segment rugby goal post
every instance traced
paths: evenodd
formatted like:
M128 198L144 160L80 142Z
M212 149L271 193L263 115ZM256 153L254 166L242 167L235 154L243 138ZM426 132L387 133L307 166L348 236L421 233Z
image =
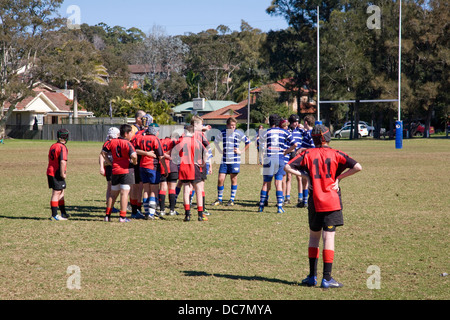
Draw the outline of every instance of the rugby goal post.
M399 0L399 39L398 52L399 56L398 63L398 99L365 100L359 100L360 103L373 103L398 102L398 118L396 122L396 134L395 145L396 149L403 149L403 123L401 119L401 76L402 40L402 0ZM325 101L321 101L320 96L320 17L319 19L320 8L321 7L317 6L317 120L316 124L322 124L320 116L320 104L345 103L356 103L356 100L345 100Z

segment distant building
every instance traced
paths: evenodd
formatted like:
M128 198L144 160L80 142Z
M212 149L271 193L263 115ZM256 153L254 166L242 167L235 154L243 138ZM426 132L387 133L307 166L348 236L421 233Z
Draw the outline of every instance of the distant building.
M72 108L74 94L72 90L59 89L50 85L39 83L33 89L35 94L26 98L17 104L6 124L8 132L8 127L21 127L25 129L28 127L30 130L37 129L44 124L55 124L68 123L69 119L74 116ZM78 111L78 118L93 117L93 113L82 109ZM11 106L6 102L2 110L5 114Z
M237 119L238 123L248 123L248 98L238 103L233 103L211 112L207 113L202 116L204 120L205 124L214 125L223 125L229 117L233 116ZM296 94L299 90L292 86L292 80L289 78L251 90L251 105L253 105L257 100L264 87L269 87L274 89L279 95L279 101L284 104L289 108L291 112L296 113L298 112L298 99L296 98ZM305 83L305 87L300 88L300 114L312 114L316 112L316 102L311 100L310 99L310 91Z
M241 123L243 124L247 123L248 119L248 100L244 100L239 103L233 103L212 112L206 114L202 116L205 124L210 125L224 125L229 117L234 117L237 121L237 123Z
M230 105L237 104L232 101L212 100L208 100L201 98L191 101L187 102L172 108L173 112L172 117L177 123L181 123L185 122L188 116L196 114L202 117L205 115Z
M293 113L306 114L311 114L316 112L316 101L311 100L311 93L315 93L315 90L309 88L307 82L299 89L295 87L293 83L292 78L286 78L270 84L255 89L250 92L256 95L256 99L261 92L264 87L270 87L274 89L279 95L279 101L287 105ZM299 103L297 97L298 91L300 94L300 112L298 112L299 108Z

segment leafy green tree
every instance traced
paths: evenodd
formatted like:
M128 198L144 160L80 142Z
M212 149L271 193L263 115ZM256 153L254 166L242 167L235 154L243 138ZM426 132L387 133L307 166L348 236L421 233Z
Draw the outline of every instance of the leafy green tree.
M251 118L252 122L267 123L268 119L271 114L276 114L287 119L291 113L289 109L284 104L279 102L279 96L277 92L272 87L266 86L261 89L261 93L253 106L251 110Z
M63 28L48 36L53 41L46 49L40 59L39 67L45 80L58 86L62 87L66 84L74 90L74 117L77 117L76 113L78 108L78 90L83 87L86 83L94 83L107 86L109 74L104 66L100 55L90 42L84 39L80 30L71 30Z
M61 0L24 0L20 1L10 0L1 0L0 6L0 108L7 104L10 106L8 110L5 114L0 114L0 128L4 127L16 104L33 94L31 90L34 85L41 75L36 68L41 54L47 45L46 34L60 27L64 21L57 16L57 11L63 1Z
M413 118L421 118L425 120L426 133L429 129L433 113L441 106L449 104L450 100L449 86L450 44L449 36L450 6L449 1L441 0L431 0L429 1L415 1L407 3L406 12L408 16L405 23L404 59L403 57L406 88L411 94L404 97L404 104L407 112L411 114Z

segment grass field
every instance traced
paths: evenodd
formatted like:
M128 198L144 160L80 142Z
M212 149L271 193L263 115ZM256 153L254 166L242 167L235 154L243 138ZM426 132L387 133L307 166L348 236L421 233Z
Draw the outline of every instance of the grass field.
M285 215L276 214L274 190L271 194L270 206L261 215L256 206L262 181L259 165L242 165L236 207L207 207L212 214L207 223L183 222L183 216L169 217L163 221L135 221L121 225L116 214L113 223L103 223L106 181L98 172L98 157L102 143L68 142L69 156L66 200L70 221L50 222L50 195L45 174L50 141L8 140L0 148L0 170L2 193L0 200L0 300L110 300L312 300L320 299L353 300L449 300L449 278L439 275L449 271L448 245L450 196L449 183L450 139L413 139L404 141L403 150L395 150L395 141L332 141L332 147L345 151L363 165L363 172L343 181L341 185L343 194L345 225L337 230L333 276L346 286L338 291L298 286L309 271L307 255L308 229L306 210L288 204ZM207 205L216 199L217 164L206 183ZM371 265L380 269L380 289L369 289L366 282L372 275L366 272ZM71 275L67 271L70 266L79 267L80 289L71 290L66 284ZM227 178L224 199L228 200L231 182ZM318 277L320 282L322 263L320 259ZM294 183L293 196L297 189Z

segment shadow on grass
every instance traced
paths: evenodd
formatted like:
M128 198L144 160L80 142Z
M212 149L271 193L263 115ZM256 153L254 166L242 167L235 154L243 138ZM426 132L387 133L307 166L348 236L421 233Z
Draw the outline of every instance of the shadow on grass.
M202 271L181 271L183 272L185 276L194 277L207 277L212 276L220 278L224 278L234 280L258 281L262 281L266 282L277 283L288 285L304 286L301 283L297 282L283 280L274 278L270 278L258 276L246 276L226 274L213 273L213 274Z
M69 215L71 220L75 220L80 221L82 220L87 221L93 221L93 219L103 219L105 210L103 208L92 206L66 206L66 210ZM0 219L8 219L29 220L44 221L50 219L51 213L50 209L48 209L48 217L34 216L26 216L0 215Z

